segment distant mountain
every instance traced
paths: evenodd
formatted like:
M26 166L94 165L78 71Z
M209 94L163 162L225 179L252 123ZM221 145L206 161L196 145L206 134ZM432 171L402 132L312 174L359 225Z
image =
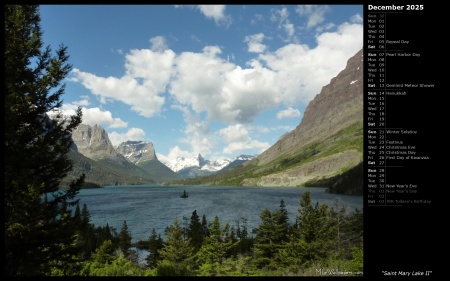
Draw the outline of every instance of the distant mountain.
M227 159L220 159L215 161L205 160L199 153L197 157L192 157L188 158L184 157L178 157L169 161L165 163L169 168L176 172L190 168L195 167L205 172L215 172L221 169L230 163L231 161Z
M192 157L188 158L184 157L178 157L164 164L167 166L178 174L183 178L191 178L199 176L204 176L214 174L226 168L228 168L247 161L256 156L241 155L232 160L223 158L213 161L204 159L200 153L197 157Z
M220 172L222 172L228 169L239 165L244 163L257 157L257 155L240 155L235 158L226 166L221 169Z
M141 168L149 174L155 181L159 182L163 182L182 178L180 176L162 163L157 159L153 143L149 142L137 141L127 141L120 144L116 147L117 152L121 154L132 163Z
M141 161L146 161L156 159L155 149L154 148L153 143L149 142L137 141L127 141L120 144L116 147L116 151L124 156L131 162L136 164Z
M72 138L76 147L76 151L99 164L115 174L121 176L126 175L120 182L126 181L128 183L142 184L147 183L156 183L149 173L128 160L114 148L105 130L100 126L96 125L92 126L84 124L80 124L72 133Z
M346 67L326 85L322 89L320 93L308 104L300 124L292 131L280 137L276 143L257 157L240 165L224 170L219 173L199 179L195 179L195 184L216 185L271 186L321 186L328 187L330 191L342 193L362 194L363 180L362 176L363 144L363 51L362 49L347 61ZM190 184L190 180L183 180L182 184Z
M87 157L78 152L71 150L68 155L69 159L71 159L73 163L73 169L63 181L63 186L68 185L70 181L80 176L84 173L86 176L83 188L90 187L101 187L109 185L121 185L140 184L149 183L149 180L144 180L134 174L124 170L113 169Z

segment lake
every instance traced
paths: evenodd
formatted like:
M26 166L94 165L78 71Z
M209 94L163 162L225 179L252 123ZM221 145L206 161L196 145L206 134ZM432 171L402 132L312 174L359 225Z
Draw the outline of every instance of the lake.
M215 186L172 186L150 185L132 185L128 186L108 186L96 189L81 189L77 196L80 200L80 209L85 203L91 216L91 223L97 226L105 226L107 222L110 227L114 227L119 233L125 220L134 242L148 239L154 227L164 240L164 229L171 225L176 217L183 222L183 216L187 227L189 223L192 213L195 209L201 220L204 213L209 224L217 216L222 227L227 223L236 228L238 223L243 227L243 219L246 220L248 231L260 225L260 213L266 208L272 211L278 210L282 199L283 200L291 222L295 221L299 206L299 202L303 193L307 190L311 191L311 198L314 205L316 202L329 204L331 207L337 198L340 207L344 206L348 212L352 212L356 209L363 210L363 196L333 194L327 193L325 188L285 187L237 187ZM180 198L184 190L188 193L189 198Z

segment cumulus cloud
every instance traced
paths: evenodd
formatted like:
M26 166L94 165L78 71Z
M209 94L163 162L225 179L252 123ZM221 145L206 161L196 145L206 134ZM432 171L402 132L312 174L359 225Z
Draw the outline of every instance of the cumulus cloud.
M216 120L228 123L239 122L249 123L261 112L272 107L277 104L278 88L274 72L256 63L250 68L244 69L218 57L220 49L212 46L204 48L203 53L184 52L176 58L176 73L171 83L170 94L181 104L189 106L196 112L206 112L208 120Z
M123 133L121 133L113 132L108 134L110 140L113 145L114 146L118 146L120 143L131 140L132 141L140 141L144 139L146 134L145 134L144 130L143 130L139 128L130 128L127 132Z
M278 28L284 31L286 35L284 38L280 33L279 35L282 39L285 42L289 42L298 43L299 40L294 36L295 32L295 28L293 24L290 22L289 17L289 13L286 7L281 8L283 9L272 9L270 18L272 22L278 22Z
M248 46L248 52L259 53L261 53L265 51L267 47L266 45L262 44L261 43L264 38L264 34L262 33L257 33L259 34L250 35L245 37L244 42L246 42Z
M347 60L363 47L363 25L356 23L346 23L336 27L330 26L327 31L316 35L317 47L311 49L306 45L291 43L272 51L267 50L261 43L265 38L262 33L248 36L244 39L250 50L258 54L244 66L239 66L228 59L230 54L222 55L222 49L218 46L205 46L201 52L184 52L176 54L168 48L163 37L158 36L151 39L151 49L130 50L125 56L125 74L121 77L100 77L93 74L74 69L71 76L72 80L80 82L102 101L114 100L123 102L142 116L151 117L161 113L165 100L164 94L170 95L169 101L185 115L185 138L180 141L190 145L195 154L207 155L217 140L211 139L210 122L217 121L233 126L238 123L245 125L250 123L264 111L283 105L288 109L278 113L277 118L298 117L300 113L294 108L300 103L307 105L333 77L345 68ZM228 141L224 153L231 153L248 148L267 148L268 144L251 138L247 127L229 127L217 134ZM99 109L91 108L89 112L99 120L101 113L113 128L127 125L122 120L108 116ZM273 20L277 20L283 27L289 25L287 12L282 9L274 13ZM79 103L89 102L84 97ZM359 17L353 17L356 22Z
M219 130L218 134L223 138L223 141L227 144L223 150L224 153L229 154L235 154L241 151L248 149L253 149L257 148L261 150L261 152L265 150L270 147L269 143L257 141L252 139L249 135L249 131L241 124L234 124L236 125L229 126L223 129Z
M336 32L328 32L317 35L316 38L318 45L316 48L312 49L305 45L295 44L288 44L271 53L259 54L259 61L264 64L272 71L276 74L275 81L280 81L277 86L280 90L283 103L290 106L300 102L307 104L318 94L323 86L329 83L330 79L332 78L345 68L348 59L362 48L363 36L363 29L362 25L345 23L337 28Z
M186 125L184 132L187 137L179 140L181 142L186 144L190 146L193 154L196 155L200 154L205 155L209 154L213 144L208 137L210 131L209 122L204 120L200 120L199 114L193 113L188 107L179 105L173 105L171 108L180 110L183 114Z
M103 127L114 128L124 128L128 126L128 123L123 121L119 118L113 118L111 111L103 111L97 107L91 108L81 107L82 111L82 123L93 126L97 124L98 125ZM70 115L75 115L78 105L74 104L63 104L61 108L63 114Z
M277 119L289 118L293 118L301 116L301 115L300 111L291 107L288 108L288 109L280 111L276 114Z
M156 52L148 49L132 50L126 56L125 69L126 67L126 74L120 78L112 77L100 77L90 73L83 72L75 67L71 73L71 80L81 83L102 101L109 99L118 100L126 104L130 105L132 110L145 117L151 117L159 114L165 101L164 97L159 95L165 92L166 86L170 79L173 61L175 54L172 50L160 51ZM160 44L161 42L159 37L155 37L155 44Z
M151 50L155 52L161 52L167 49L168 49L168 47L165 38L162 36L158 36L154 37L149 40L151 44Z
M188 7L197 9L207 18L213 19L217 25L223 25L228 26L232 23L232 19L229 15L225 15L226 5L211 5L207 4L209 5L175 5L175 8L181 8Z
M220 25L221 24L227 25L231 24L231 18L225 14L226 5L198 5L198 9L208 18L210 18L214 19L215 23Z
M73 101L72 104L79 106L86 106L90 105L89 96L85 95L80 97L82 98L82 99L78 101Z

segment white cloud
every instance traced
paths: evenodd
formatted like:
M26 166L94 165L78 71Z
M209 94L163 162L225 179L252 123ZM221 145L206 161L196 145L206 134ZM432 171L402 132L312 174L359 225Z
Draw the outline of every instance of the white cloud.
M289 118L293 118L301 116L301 115L300 111L291 107L288 108L288 109L280 111L276 114L277 119Z
M132 50L126 56L126 74L120 78L112 77L99 77L93 74L81 71L75 68L72 72L72 81L79 81L88 89L102 100L112 99L121 101L126 104L130 105L132 110L146 117L152 117L159 113L165 101L164 97L160 96L165 90L170 78L173 60L175 56L174 52L170 50L162 52L153 52L152 50L144 49L142 50Z
M222 25L229 26L232 22L232 18L229 16L225 14L226 6L227 5L213 5L207 4L209 5L174 5L175 8L185 8L183 7L195 8L197 9L207 18L213 19L217 25Z
M82 111L82 123L93 126L97 124L98 125L103 127L114 128L124 128L128 126L128 123L123 121L119 118L113 118L111 111L102 111L99 107L91 108L81 107ZM63 104L61 108L64 114L71 115L75 115L78 105L74 104Z
M109 138L113 146L118 146L120 143L131 140L132 141L139 141L144 139L145 137L145 131L139 128L131 128L125 133L118 133L116 132L108 133Z
M283 41L284 42L289 42L298 43L299 41L297 37L295 37L295 26L290 22L289 17L289 13L286 7L281 8L283 9L271 9L271 14L270 18L272 22L278 22L278 28L282 30L283 30L286 35L287 36L283 36L280 32L278 35Z
M82 99L78 101L73 101L72 104L79 106L86 106L90 105L89 98L89 96L85 95L80 97L82 98Z
M329 6L323 5L298 5L296 9L296 11L300 16L304 16L307 17L307 21L306 28L309 29L321 23L325 20L325 13L329 11L330 10Z
M176 146L172 148L167 156L159 153L156 153L158 160L162 162L163 163L169 163L170 161L179 157L189 158L194 157L195 157L199 154L194 154L187 151L182 150L179 146Z
M252 149L259 148L261 152L265 150L270 147L270 144L265 142L261 142L253 139L249 136L249 132L244 126L240 124L236 124L223 129L219 130L218 134L222 137L224 142L226 143L226 147L223 150L224 153L229 154L235 154L241 151L248 149Z
M225 14L226 5L197 5L198 9L208 18L213 18L216 24L222 24L227 25L231 24L231 18Z
M186 137L178 140L179 141L186 144L190 146L192 151L194 155L202 154L203 155L208 155L211 151L212 146L213 148L213 143L208 137L210 131L209 122L201 119L199 114L191 111L187 106L177 105L171 105L172 109L180 110L183 114L184 118L182 119L186 122L186 126L184 130Z
M263 15L259 14L255 14L253 17L252 21L251 19L251 24L253 25L257 24L262 21L264 21L264 19Z
M259 34L250 35L245 37L244 42L246 42L248 46L248 52L259 53L261 53L265 51L267 47L266 45L262 44L261 43L264 38L264 34L262 33L257 33Z
M320 34L316 36L318 46L312 50L307 45L289 44L271 53L259 54L259 63L263 63L272 71L277 74L274 80L281 82L276 86L280 89L281 95L280 99L283 103L289 106L302 102L306 104L319 93L322 87L330 82L330 80L345 68L347 60L363 47L363 26L358 24L350 24L346 23L338 27L337 32L329 32Z
M259 114L282 104L293 109L279 113L278 118L291 116L298 114L294 108L301 103L307 105L321 89L325 85L345 67L347 60L363 47L363 25L347 23L337 27L335 31L330 31L316 35L317 47L310 49L307 45L289 44L271 52L261 46L255 47L254 51L261 51L258 56L247 62L246 68L229 61L229 54L221 59L222 51L219 46L205 46L201 52L184 52L176 55L172 50L163 48L163 37L152 37L154 49L131 50L126 56L125 68L127 72L121 77L101 77L75 69L70 80L80 82L102 101L117 100L127 104L142 116L149 117L159 114L165 101L163 94L167 93L171 96L168 100L185 114L186 126L184 130L186 137L180 141L190 145L195 154L207 155L217 140L210 137L210 122L219 121L228 124L240 123L245 124L251 123ZM232 138L228 131L232 130L240 140L229 140L224 152L229 153L252 147L267 148L268 144L250 138L247 127L229 129L221 132L223 138ZM122 120L108 116L98 109L91 109L92 116L98 115L95 120L102 114L112 127L127 126ZM262 42L265 37L260 33L246 37L249 49L252 43ZM280 10L275 15L287 25L287 11ZM78 103L88 102L86 98Z
M353 23L362 23L363 21L363 17L361 15L357 14L353 16L352 16L350 20Z
M168 47L165 38L162 36L157 36L155 37L154 37L149 40L151 44L151 50L155 52L162 52L169 48Z

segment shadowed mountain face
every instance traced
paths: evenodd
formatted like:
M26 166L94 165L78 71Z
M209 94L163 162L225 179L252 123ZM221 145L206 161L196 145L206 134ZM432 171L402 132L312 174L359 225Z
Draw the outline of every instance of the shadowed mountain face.
M243 184L256 185L283 185L292 186L301 185L310 180L329 177L353 167L362 161L362 146L363 132L362 128L363 114L363 49L347 61L346 68L333 78L309 104L306 109L301 122L294 130L286 134L275 144L255 159L247 163L269 170L275 166L279 168L286 167L283 171L274 173L256 178L245 180ZM254 171L258 173L258 169Z
M294 154L297 150L314 142L319 141L363 119L363 52L362 50L348 60L346 68L339 73L328 85L324 86L319 94L310 102L305 111L304 116L300 124L292 131L283 136L280 140L258 157L258 165L263 165L282 155Z

